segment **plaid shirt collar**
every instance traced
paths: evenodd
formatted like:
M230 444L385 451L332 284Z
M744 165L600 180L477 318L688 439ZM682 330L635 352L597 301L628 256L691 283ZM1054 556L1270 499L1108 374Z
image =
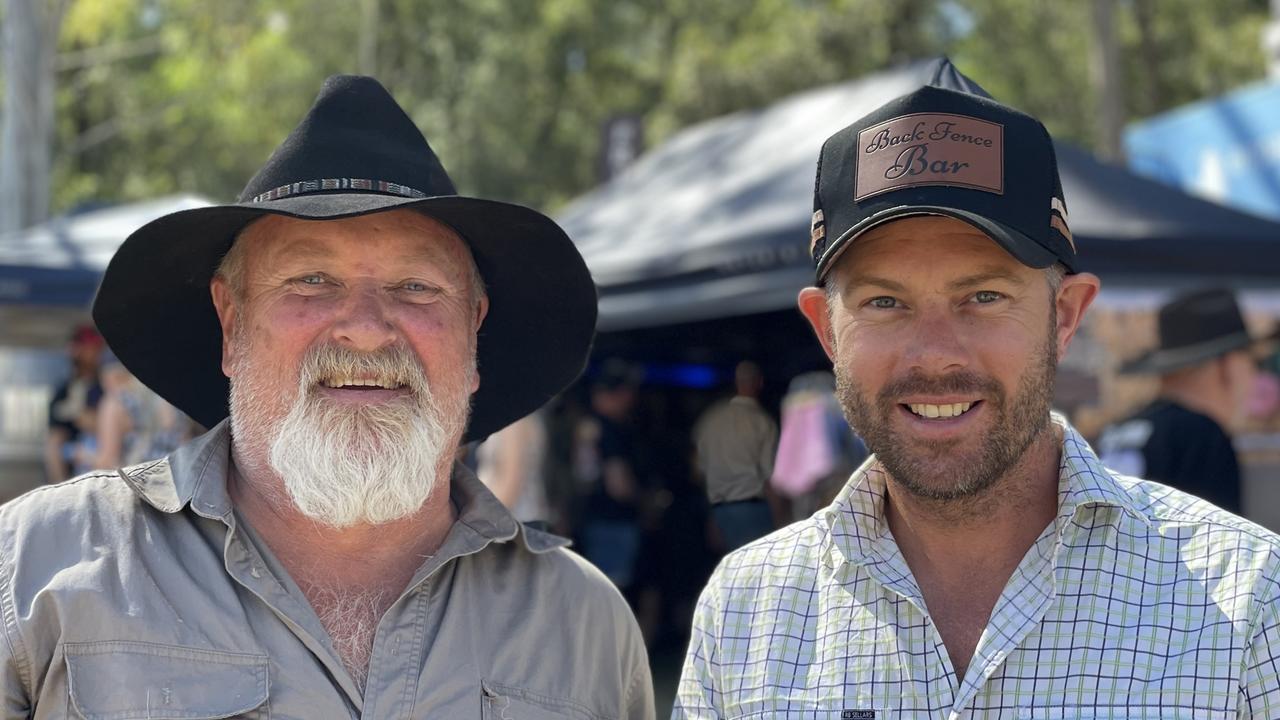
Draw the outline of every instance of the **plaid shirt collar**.
M882 578L890 585L895 580L905 580L908 571L892 538L884 513L886 473L873 454L854 474L827 510L823 522L828 530L823 554L824 564L833 569L845 563L857 565L880 565L899 577ZM1058 534L1079 513L1102 507L1118 508L1148 526L1152 524L1144 506L1138 505L1100 461L1090 446L1061 414L1051 413L1052 422L1062 431L1063 441L1059 474L1059 509L1054 529Z

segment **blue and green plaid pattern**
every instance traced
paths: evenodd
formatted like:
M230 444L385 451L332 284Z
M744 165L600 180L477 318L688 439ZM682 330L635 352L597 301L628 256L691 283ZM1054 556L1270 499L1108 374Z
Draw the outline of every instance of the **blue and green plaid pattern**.
M1280 536L1169 487L1108 472L1082 438L1057 415L1064 438L1060 477L1060 512L1019 564L997 603L963 680L958 682L941 639L931 621L921 593L886 524L883 512L885 477L873 457L857 472L829 508L726 556L700 598L673 718L1050 718L1280 718L1280 605L1277 601Z

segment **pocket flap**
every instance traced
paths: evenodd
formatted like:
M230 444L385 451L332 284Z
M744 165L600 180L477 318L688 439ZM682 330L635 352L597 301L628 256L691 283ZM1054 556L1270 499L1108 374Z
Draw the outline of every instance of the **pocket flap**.
M172 719L177 720L200 720L230 717L250 711L264 704L268 697L268 658L263 655L232 653L139 642L112 641L66 644L65 649L71 700L76 710L88 720Z
M566 699L554 698L519 688L493 683L487 680L482 682L483 709L482 716L485 720L601 720L600 717L579 704Z

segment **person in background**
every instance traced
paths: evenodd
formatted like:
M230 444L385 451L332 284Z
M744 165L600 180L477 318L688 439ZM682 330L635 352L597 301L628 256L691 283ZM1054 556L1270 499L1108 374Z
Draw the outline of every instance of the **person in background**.
M639 382L638 371L625 361L610 358L591 383L589 410L575 428L574 453L574 473L584 498L584 505L579 531L584 554L589 561L601 570L634 602L633 588L637 558L640 550L640 490L638 483L631 417L636 401Z
M97 414L96 442L85 460L86 465L96 468L112 468L134 465L143 461L165 457L196 435L194 423L180 411L143 385L109 350L103 357L100 371L104 392Z
M736 366L734 374L735 396L712 405L697 421L694 432L698 466L703 476L713 519L721 534L727 551L733 550L772 531L775 525L767 495L771 494L768 482L773 470L778 440L778 425L760 405L759 399L764 383L762 371L754 362L744 361Z
M71 363L71 376L57 388L50 404L44 455L47 482L58 483L83 471L84 467L76 465L77 451L91 437L94 430L96 409L103 395L99 372L100 357L105 344L102 337L92 325L84 324L75 328L71 337L68 350Z
M780 438L770 486L789 501L793 520L803 520L832 502L852 472L866 459L869 453L864 442L849 426L835 397L836 379L830 371L821 370L804 373L793 378L782 401Z
M543 531L549 531L552 519L545 484L548 444L545 410L540 410L524 417L492 435L477 447L477 477L512 513L519 522Z
M1208 289L1180 295L1159 310L1159 346L1121 367L1123 374L1147 373L1160 375L1159 397L1137 414L1102 431L1098 445L1103 462L1119 472L1163 482L1237 514L1241 512L1241 474L1230 435L1243 421L1255 373L1255 362L1250 350L1261 340L1249 335L1233 293L1225 289Z

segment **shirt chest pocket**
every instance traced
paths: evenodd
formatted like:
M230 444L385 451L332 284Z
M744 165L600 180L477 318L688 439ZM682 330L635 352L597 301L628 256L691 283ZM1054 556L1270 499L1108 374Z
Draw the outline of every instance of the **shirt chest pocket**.
M484 681L482 685L482 720L607 720L572 701L548 697L522 689Z
M233 653L129 641L70 643L65 648L71 707L85 720L123 720L144 719L199 720L219 718L250 718L261 720L268 718L268 658L263 655Z

